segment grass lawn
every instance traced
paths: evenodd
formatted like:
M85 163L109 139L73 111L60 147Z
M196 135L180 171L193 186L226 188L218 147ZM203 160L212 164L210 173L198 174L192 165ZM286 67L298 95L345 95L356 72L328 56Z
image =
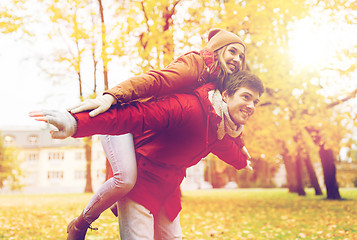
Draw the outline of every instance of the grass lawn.
M181 213L181 222L184 238L189 240L210 239L322 239L357 239L357 189L339 189L344 200L340 201L325 200L325 196L315 196L311 190L307 190L307 196L303 197L288 193L286 189L240 189L233 190L191 191L183 192L183 209ZM24 195L2 194L0 198L0 239L17 239L21 240L36 239L66 239L66 227L69 221L80 213L90 198L92 194L74 194ZM119 239L117 219L107 210L92 226L99 227L98 231L88 231L87 240L104 239Z

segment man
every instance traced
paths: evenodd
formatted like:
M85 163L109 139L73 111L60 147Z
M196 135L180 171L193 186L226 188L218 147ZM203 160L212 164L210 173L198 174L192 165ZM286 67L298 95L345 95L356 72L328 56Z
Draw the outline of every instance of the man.
M93 118L86 112L71 115L67 112L46 111L33 113L30 115L40 121L45 121L55 126L60 130L52 133L53 138L82 137L97 134L117 134L132 133L134 137L138 171L136 185L121 202L119 219L120 227L120 234L122 239L183 239L179 222L179 213L181 209L180 194L180 184L185 176L185 172L187 168L196 164L210 152L237 169L241 169L247 166L247 158L242 149L243 145L240 138L244 125L253 114L264 89L262 82L258 77L247 71L240 71L227 77L221 89L215 89L215 85L211 83L198 88L192 95L186 94L174 94L146 102L136 102L116 107Z

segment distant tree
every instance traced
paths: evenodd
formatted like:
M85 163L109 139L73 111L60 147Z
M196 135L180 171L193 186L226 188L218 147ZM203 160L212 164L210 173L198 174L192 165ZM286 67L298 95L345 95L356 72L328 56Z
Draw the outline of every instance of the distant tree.
M132 68L134 73L138 74L149 70L162 68L169 64L174 59L175 47L174 37L175 29L175 19L179 3L183 1L179 0L159 1L153 0L142 0L138 1L124 1L123 6L119 7L121 16L125 16L125 26L123 23L122 33L126 35L124 38L127 44L124 50L127 56L131 56L136 60L137 69Z
M24 9L25 0L19 0L17 1L0 1L0 33L4 34L13 33L17 31L21 30L25 32L25 29L23 28L25 24L25 16L22 14ZM23 10L21 11L18 10Z
M20 166L21 162L18 157L18 154L15 148L11 146L4 146L4 140L0 133L0 188L2 188L6 186L6 185L10 187L12 191L20 188L22 187L21 182L22 172Z
M93 19L91 18L92 6L89 1L46 1L47 7L47 12L49 13L50 19L53 24L53 30L50 34L54 38L62 38L65 45L65 48L55 53L55 61L65 65L69 73L73 73L73 78L77 80L79 92L79 97L82 101L84 99L83 86L85 84L83 78L83 69L82 69L85 53L90 51L92 46L92 53L94 53L93 49L93 45L90 44L91 37L95 37L89 33L94 30L93 23ZM86 162L86 183L84 192L93 192L92 185L91 171L92 159L92 136L84 138ZM96 65L92 68L96 69Z
M352 3L348 1L334 1L333 3L326 1L318 1L314 3L302 0L289 2L278 0L272 1L241 1L238 5L233 1L226 1L222 5L221 25L241 34L247 44L247 61L252 71L258 74L265 82L267 89L266 93L263 97L262 105L258 108L257 113L247 125L245 133L248 148L254 155L263 153L272 161L282 159L286 167L288 179L289 189L303 193L302 171L303 162L310 172L311 180L315 174L310 161L304 156L313 155L311 151L321 152L322 143L324 149L337 152L342 138L350 130L342 125L343 120L352 120L350 108L338 109L330 109L334 99L350 99L356 96L356 85L351 74L356 70L356 52L352 49L345 49L343 45L332 62L326 60L325 69L299 69L294 63L289 52L290 41L289 32L292 23L309 16L318 11L324 12L324 6L331 9L326 11L326 16L330 16L331 27L338 29L340 22L353 25L354 20ZM341 81L349 81L351 86L346 98L339 95L329 96L325 92L333 86L337 87ZM309 133L305 127L319 130L320 141L319 145L310 139ZM334 70L342 74L334 79L326 79L322 73L328 66L329 71ZM326 156L331 156L331 154L319 154L322 165ZM326 178L334 180L333 170ZM350 63L348 67L344 63Z
M348 149L347 156L352 162L357 163L357 148L356 150L357 145L357 141L351 138L350 140L349 138L348 145Z
M0 1L0 34L6 35L7 34L13 34L18 33L19 37L24 35L29 36L32 34L26 29L26 25L29 21L30 17L27 13L25 5L27 1L23 0L19 0L15 1ZM12 146L4 146L4 140L0 132L0 189L8 185L13 191L22 187L21 180L22 176L22 172L20 166L21 162L18 157L18 153L16 149Z

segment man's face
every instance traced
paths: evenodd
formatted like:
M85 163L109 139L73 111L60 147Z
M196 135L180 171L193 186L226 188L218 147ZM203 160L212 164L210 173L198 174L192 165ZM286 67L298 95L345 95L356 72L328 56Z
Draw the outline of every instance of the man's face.
M244 125L253 114L254 114L256 105L257 105L260 99L259 92L245 87L240 87L232 96L228 96L227 91L223 91L222 96L223 100L227 103L228 111L233 122L237 125Z
M223 54L223 59L226 64L227 68L227 69L230 74L240 69L243 63L244 57L244 48L242 45L238 43L236 43L228 45L224 53Z

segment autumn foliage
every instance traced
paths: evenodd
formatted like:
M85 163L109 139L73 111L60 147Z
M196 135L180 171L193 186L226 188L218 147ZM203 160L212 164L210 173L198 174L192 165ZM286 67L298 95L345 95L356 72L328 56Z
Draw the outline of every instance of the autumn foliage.
M208 30L213 27L220 27L236 33L241 36L247 46L246 59L250 70L263 79L266 89L254 118L247 125L244 132L247 147L253 158L274 164L284 164L287 172L289 190L304 195L304 185L301 178L305 164L312 185L318 190L318 183L313 181L315 173L311 163L318 162L322 163L328 184L328 198L339 199L338 186L335 180L334 163L342 146L353 150L354 135L356 130L356 104L355 100L357 87L355 79L356 69L356 41L349 42L345 40L355 39L355 2L346 0L330 1L308 1L304 0L292 1L279 0L223 1L144 0L138 1L94 1L38 0L30 3L23 1L9 1L0 11L1 34L11 34L15 32L30 32L26 37L34 41L42 37L56 46L44 56L37 57L40 66L45 64L44 71L52 81L61 81L65 77L70 78L78 89L80 99L94 96L102 90L123 80L121 73L114 74L118 68L129 69L134 75L152 69L163 68L176 57L191 50L198 50L205 46ZM321 36L314 34L327 28L332 33ZM35 8L36 14L30 14Z

